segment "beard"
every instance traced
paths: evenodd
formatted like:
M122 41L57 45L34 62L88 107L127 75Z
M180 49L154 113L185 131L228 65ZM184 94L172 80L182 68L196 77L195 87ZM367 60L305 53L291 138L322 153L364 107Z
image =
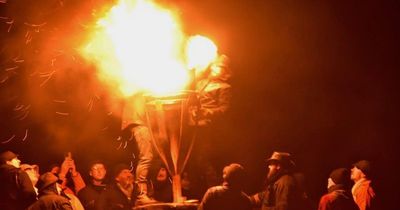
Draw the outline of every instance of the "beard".
M269 170L267 176L266 180L266 184L268 185L275 182L283 173L284 172L280 169L272 169L274 170Z

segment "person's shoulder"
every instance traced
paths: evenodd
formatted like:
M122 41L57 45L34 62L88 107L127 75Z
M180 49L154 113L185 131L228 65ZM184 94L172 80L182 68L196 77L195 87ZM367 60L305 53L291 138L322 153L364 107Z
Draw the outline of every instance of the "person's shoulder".
M295 177L291 174L285 174L281 176L278 180L291 183L296 183L296 181Z
M226 187L222 186L212 186L214 187L210 187L207 191L206 193L209 194L220 194L226 191L227 190Z
M334 200L337 195L333 192L329 193L327 193L323 195L320 199L320 205L324 205L328 203L329 203L333 202L331 201Z
M65 197L60 195L54 194L48 194L46 195L40 196L38 200L38 202L47 202L51 201L58 202L69 202L68 198Z

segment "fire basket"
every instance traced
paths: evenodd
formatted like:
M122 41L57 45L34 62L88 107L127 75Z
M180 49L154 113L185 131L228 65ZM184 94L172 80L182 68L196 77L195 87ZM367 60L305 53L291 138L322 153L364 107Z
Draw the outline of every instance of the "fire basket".
M155 149L164 163L172 178L173 202L176 203L184 203L186 199L182 196L181 183L181 178L180 176L183 171L191 153L196 136L196 125L191 118L190 114L191 110L196 109L196 94L192 91L186 91L175 95L163 97L146 96L146 114L152 137L152 141Z

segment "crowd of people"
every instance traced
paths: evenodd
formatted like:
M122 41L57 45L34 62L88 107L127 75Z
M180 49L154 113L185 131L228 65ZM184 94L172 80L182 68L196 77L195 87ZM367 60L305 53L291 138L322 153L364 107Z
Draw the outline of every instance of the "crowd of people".
M85 182L77 169L75 161L69 153L60 165L54 165L47 171L40 174L38 165L22 164L17 155L11 151L5 151L0 154L0 210L7 210L45 210L49 209L98 210L131 209L136 206L160 202L173 202L171 177L166 166L161 163L157 164L153 153L151 131L145 119L145 101L143 95L139 93L127 99L123 110L121 133L118 139L126 144L136 144L138 161L135 168L122 163L109 168L102 160L95 160L91 162L87 171L89 179ZM268 172L265 184L262 191L253 195L244 193L246 180L244 167L236 162L223 167L222 177L218 177L217 164L210 164L219 158L220 153L214 145L219 138L212 136L215 122L228 110L231 96L231 85L227 82L231 75L228 65L228 58L224 55L220 55L204 72L196 72L196 77L193 83L193 88L197 94L197 106L191 112L191 124L199 129L197 138L201 139L201 144L196 144L192 156L193 164L203 172L199 179L193 178L190 171L184 171L181 175L182 194L187 200L199 200L199 210L249 210L253 209L270 210L308 210L316 208L310 203L303 181L303 175L294 171L296 165L289 153L281 152L275 152L266 161ZM379 209L375 197L375 193L371 183L371 163L365 160L353 164L353 168L338 168L333 170L327 179L327 193L321 197L317 210L366 210ZM106 181L107 175L110 181Z
M103 161L93 160L89 165L87 174L90 178L85 182L76 168L74 160L67 156L59 166L55 165L46 172L40 174L38 165L22 163L17 154L12 151L5 151L0 154L0 181L1 185L0 192L0 210L23 209L35 210L40 209L70 209L79 210L83 209L92 210L130 209L143 203L137 202L141 195L141 191L131 167L125 164L117 164L109 169ZM202 195L194 193L192 180L186 171L182 176L182 193L188 199L199 199L199 210L231 209L244 210L258 209L265 210L279 209L286 210L300 210L313 209L308 200L307 193L301 185L301 179L294 173L295 163L289 153L281 152L274 152L271 157L266 160L268 171L264 190L253 195L244 193L246 175L244 167L236 162L223 167L221 183L215 186L210 186ZM371 163L365 159L353 164L352 168L338 168L333 170L327 179L327 193L320 198L318 210L363 210L380 209L377 205L374 190L370 179L371 169ZM146 184L149 189L147 194L153 202L172 202L172 192L171 179L165 166L161 163L153 165L150 181ZM110 178L111 182L106 182L106 176Z

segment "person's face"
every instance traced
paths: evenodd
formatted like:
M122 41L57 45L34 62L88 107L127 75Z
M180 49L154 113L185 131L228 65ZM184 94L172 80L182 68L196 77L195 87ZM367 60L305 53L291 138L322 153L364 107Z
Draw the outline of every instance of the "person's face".
M168 176L167 170L164 168L160 168L159 172L158 173L156 178L158 182L159 181L162 182L167 180Z
M213 65L212 67L211 65L211 69L210 76L212 78L218 78L222 73L223 69L224 68L218 65Z
M120 185L125 186L132 184L133 184L134 180L134 176L133 175L130 171L131 170L125 169L123 169L118 175L115 179Z
M104 165L100 163L97 163L92 166L90 171L89 174L93 179L97 181L101 181L105 178L106 172L105 166Z
M354 166L351 170L351 177L350 177L353 181L357 181L366 176L364 174L361 170Z
M13 160L7 161L8 164L13 166L17 168L20 168L20 165L21 161L17 158L19 157L14 157L16 158L11 159Z
M330 187L335 185L335 184L332 179L333 178L328 178L327 187L328 190Z
M268 176L266 177L270 178L277 174L278 173L280 169L280 165L276 163L272 163L268 165Z

